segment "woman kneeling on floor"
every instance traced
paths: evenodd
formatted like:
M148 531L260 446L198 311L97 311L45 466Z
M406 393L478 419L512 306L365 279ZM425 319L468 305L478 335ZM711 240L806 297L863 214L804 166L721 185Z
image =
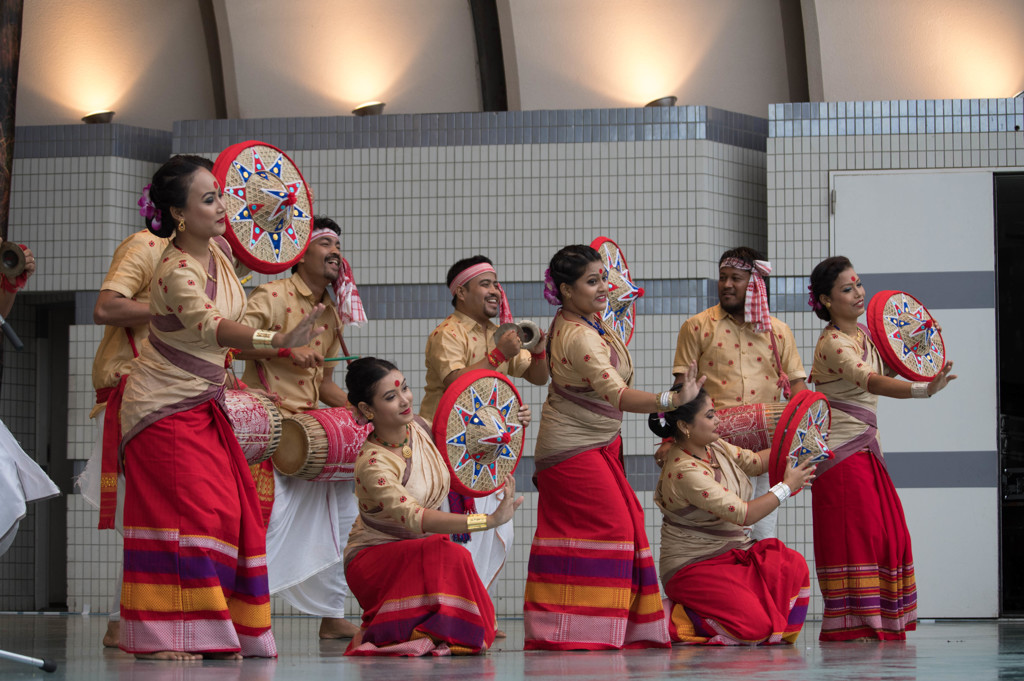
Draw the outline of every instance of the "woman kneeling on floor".
M663 513L660 572L667 597L665 603L672 642L718 645L746 645L794 643L806 617L810 588L808 567L802 555L773 538L754 542L743 529L763 518L814 477L814 466L805 464L787 470L784 481L760 497L747 501L752 490L748 476L756 476L766 471L769 452L742 450L720 439L716 431L719 421L710 398L702 388L697 398L660 417L656 413L649 418L650 429L662 438L673 437L673 445L658 463L663 467L654 498Z
M363 609L362 628L346 651L346 655L392 655L401 656L475 654L488 649L495 637L495 612L489 596L476 571L470 553L450 540L449 534L491 529L509 522L524 498L515 496L515 479L507 475L499 506L491 515L447 513L437 510L449 492L451 474L424 423L414 415L411 392L405 378L392 363L368 356L351 363L345 376L350 401L374 427L355 463L356 494L360 510L344 553L347 582Z

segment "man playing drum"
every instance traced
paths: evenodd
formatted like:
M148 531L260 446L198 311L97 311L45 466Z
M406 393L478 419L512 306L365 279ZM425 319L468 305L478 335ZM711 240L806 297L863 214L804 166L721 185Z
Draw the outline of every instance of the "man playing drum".
M280 332L290 330L319 302L326 306L315 324L329 327L306 346L284 350L244 350L239 356L247 361L243 380L250 389L262 389L271 394L283 416L317 409L320 401L334 408L348 405L346 392L333 380L334 362L325 362L325 358L340 355L343 320L359 323L366 320L347 263L340 255L340 227L330 218L314 216L309 246L292 271L292 276L261 285L249 297L244 323ZM278 474L268 459L255 472L262 506L272 501L267 533L267 555L270 592L280 594L293 608L322 617L319 638L350 638L359 628L344 618L347 589L341 553L358 512L352 481L308 481ZM327 291L331 285L339 301L336 307Z
M521 340L515 331L509 330L499 338L494 337L498 327L491 319L498 315L503 324L512 321L510 310L493 265L488 258L478 255L457 262L449 269L446 280L455 310L428 337L425 352L427 373L425 393L419 413L428 423L432 422L443 392L456 378L470 370L486 369L525 379L535 385L546 385L548 378L548 369L543 342L537 344L535 355L521 348ZM512 545L513 533L512 522L498 528L469 535L456 535L455 539L464 543L473 555L474 563L483 584L489 588L501 568ZM497 508L499 501L494 495L474 499L453 493L449 495L447 511L490 514Z
M763 404L766 411L776 408L781 396L786 399L805 388L806 373L799 357L794 336L785 323L770 315L764 278L771 272L771 265L754 249L741 247L726 251L720 258L718 286L719 304L688 319L680 328L672 371L677 382L693 361L697 361L698 371L707 377L705 388L723 420L721 435L730 442L728 409ZM755 540L775 537L777 514L773 513L753 525L752 535ZM768 473L751 480L754 485L753 499L769 490ZM768 423L763 443L753 449L769 447L774 423ZM657 456L663 456L661 447Z
M94 323L105 325L103 337L97 349L92 368L92 379L97 401L89 416L97 422L97 441L85 470L77 481L83 496L94 507L101 508L101 473L102 447L107 401L123 377L128 375L131 363L138 354L137 347L149 334L149 290L154 271L169 240L155 236L149 229L144 229L125 238L115 251L106 277L102 284L93 312ZM117 585L102 645L116 648L119 642L120 622L119 605L122 573L119 565L117 571ZM116 523L120 532L124 493L124 481L122 476L117 480ZM101 517L101 526L110 528L110 519Z

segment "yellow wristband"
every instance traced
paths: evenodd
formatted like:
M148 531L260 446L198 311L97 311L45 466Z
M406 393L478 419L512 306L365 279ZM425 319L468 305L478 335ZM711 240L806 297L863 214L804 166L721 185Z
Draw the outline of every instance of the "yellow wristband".
M487 514L471 514L467 516L467 532L472 532L487 530Z
M273 349L272 340L277 332L268 330L258 329L253 333L252 340L253 349Z

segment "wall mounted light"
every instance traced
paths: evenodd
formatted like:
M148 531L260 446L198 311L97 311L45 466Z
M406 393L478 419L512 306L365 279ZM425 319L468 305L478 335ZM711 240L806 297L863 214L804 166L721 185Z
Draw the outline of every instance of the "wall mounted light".
M378 101L372 101L363 103L352 110L352 113L357 116L379 115L383 113L386 103Z
M656 107L671 107L676 105L677 100L677 96L666 96L651 101L645 104L645 108Z
M96 111L86 115L81 120L87 124L103 124L110 123L115 115L115 111L105 110L100 111Z

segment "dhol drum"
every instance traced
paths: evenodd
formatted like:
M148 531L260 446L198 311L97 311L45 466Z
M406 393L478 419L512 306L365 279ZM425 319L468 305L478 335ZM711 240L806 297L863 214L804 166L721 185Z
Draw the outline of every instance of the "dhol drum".
M783 481L787 467L795 467L809 459L814 463L821 463L835 456L827 444L827 436L831 423L831 410L828 400L823 394L805 389L797 394L787 405L781 416L774 432L769 460L769 482L773 485ZM794 497L799 490L793 492Z
M250 465L259 464L274 454L279 445L282 433L282 415L270 399L262 395L240 390L225 390L225 404L227 415L240 446Z
M902 291L887 290L880 291L872 297L867 309L867 320L872 339L886 365L908 380L929 382L938 374L946 363L946 348L937 324L927 308L913 296Z
M355 461L365 441L372 430L372 424L359 425L348 408L340 407L298 413L283 420L281 442L272 460L275 468L284 475L312 481L347 481L353 479Z
M454 491L467 496L482 497L495 493L503 487L506 476L515 470L521 457L524 444L524 430L517 414L522 402L519 393L505 375L487 370L472 370L458 377L446 390L439 403L432 429L435 442L451 473L451 486Z
M720 423L717 431L722 438L734 446L754 451L769 449L772 443L772 435L786 406L781 402L743 405L716 410Z

